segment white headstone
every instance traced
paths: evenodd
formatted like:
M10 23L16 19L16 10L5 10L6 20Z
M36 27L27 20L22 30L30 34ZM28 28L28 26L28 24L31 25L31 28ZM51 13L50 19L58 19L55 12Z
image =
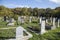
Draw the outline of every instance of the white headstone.
M33 21L32 20L32 17L30 17L29 22Z
M42 20L41 23L41 32L39 33L44 34L45 32L45 20Z
M42 18L41 16L40 19L40 23L41 25Z
M48 23L48 19L46 19L46 23Z
M16 22L15 21L12 17L12 22Z
M53 25L52 30L56 28L55 22L55 18L53 18Z
M16 28L16 40L25 40L26 38L28 39L32 37L33 36L22 27L20 26ZM29 35L27 36L26 37L25 39L24 38L25 36L23 35L24 31Z
M21 17L19 15L18 20L20 23L21 21Z
M24 23L24 18L21 18L21 23Z
M16 38L19 37L23 36L23 28L21 27L17 27L16 30Z
M52 24L53 20L52 22L52 16L50 19Z

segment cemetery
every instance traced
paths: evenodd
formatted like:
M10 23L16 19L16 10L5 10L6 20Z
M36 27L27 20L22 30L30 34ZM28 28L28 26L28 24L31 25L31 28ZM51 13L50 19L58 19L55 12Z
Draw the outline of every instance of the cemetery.
M24 31L25 29L28 30L28 32L30 32L32 36L33 35L34 37L32 37L29 40L37 40L37 38L40 40L41 39L41 37L40 38L38 36L43 36L42 40L43 40L43 38L46 38L45 36L47 36L48 39L49 39L49 33L51 33L54 36L55 34L58 35L60 33L60 27L59 27L60 26L60 20L57 20L56 18L53 18L53 21L49 19L46 19L45 17L40 17L40 18L37 18L37 17L32 17L31 19L30 17L26 17L24 16L22 17L22 16L18 16L18 21L17 22L12 18L8 20L8 18L7 19L0 17L0 38L1 40L6 39L7 40L7 39L15 39L15 38L18 38L20 36L16 37L16 35L19 35L20 34L20 35L23 35L22 31L20 31L20 33L18 32L21 29L22 30L21 28L18 30L16 28L18 28L19 26L22 26L24 28ZM6 20L8 20L8 22ZM10 23L10 25L8 25ZM25 17L25 20L24 17ZM14 24L11 24L14 23ZM46 20L48 20L46 21ZM29 19L30 18L30 19ZM4 19L5 19L5 20ZM52 21L52 22L51 21ZM17 33L16 33L17 32ZM22 34L21 33L22 33ZM25 35L25 34L24 35ZM53 34L54 34L54 35ZM36 37L36 38L35 37ZM34 39L35 38L35 39ZM21 40L22 40L22 39Z
M22 8L18 7L14 8L9 8L1 5L0 8L0 40L60 40L60 7L57 7L53 9L49 8L44 8L46 9L42 8L44 9L40 8L28 8L24 7Z

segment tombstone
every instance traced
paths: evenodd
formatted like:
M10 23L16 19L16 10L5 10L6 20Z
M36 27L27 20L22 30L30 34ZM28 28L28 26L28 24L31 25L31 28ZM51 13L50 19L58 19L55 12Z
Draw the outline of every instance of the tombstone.
M60 25L59 26L60 23L60 19L58 19L58 28Z
M45 32L45 18L43 18L41 22L41 32L39 33L44 34Z
M56 28L55 22L55 18L53 18L53 23L52 30Z
M6 21L6 16L4 16L4 21Z
M9 18L11 19L6 21L10 23L6 24L10 26L14 26L14 24L15 20L13 18Z
M48 23L48 19L46 19L46 23Z
M52 24L53 20L52 22L52 16L50 19Z
M21 21L21 23L24 23L24 18L22 16Z
M28 35L27 38L28 36L28 40L31 36L32 38L32 35L26 31L23 27L20 26L16 28L16 40L23 40L24 38L23 32L25 31ZM25 39L26 39L26 38L25 37Z
M24 23L24 20L23 15L22 17L18 17L18 22Z
M12 23L16 21L12 18L10 18L9 21L9 23Z
M6 22L9 22L9 20L6 20Z
M19 15L18 20L20 23L21 21L21 17Z
M32 17L30 17L29 21L31 24L32 18Z
M17 27L16 30L16 38L22 36L23 36L23 28L21 27Z
M40 23L41 25L42 18L41 16L40 19Z

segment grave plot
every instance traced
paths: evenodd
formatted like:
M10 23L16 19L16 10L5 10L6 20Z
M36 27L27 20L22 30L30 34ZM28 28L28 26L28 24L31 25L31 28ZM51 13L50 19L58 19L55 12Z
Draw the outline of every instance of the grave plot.
M15 29L10 29L6 28L8 29L3 28L5 29L0 29L0 39L6 39L15 38L16 34L16 29L14 28Z

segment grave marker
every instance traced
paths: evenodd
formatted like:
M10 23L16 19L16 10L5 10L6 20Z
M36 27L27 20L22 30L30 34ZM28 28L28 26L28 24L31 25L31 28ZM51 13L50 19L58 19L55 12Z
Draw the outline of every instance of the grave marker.
M24 37L28 37L27 38L28 39L32 37L33 36L22 27L20 26L16 28L16 40L24 40ZM23 35L24 31L29 35L27 36L25 36ZM26 39L26 38L25 38L25 39Z
M45 18L43 18L41 22L41 34L44 34L45 32Z
M56 28L55 22L55 18L53 18L53 25L52 30Z

